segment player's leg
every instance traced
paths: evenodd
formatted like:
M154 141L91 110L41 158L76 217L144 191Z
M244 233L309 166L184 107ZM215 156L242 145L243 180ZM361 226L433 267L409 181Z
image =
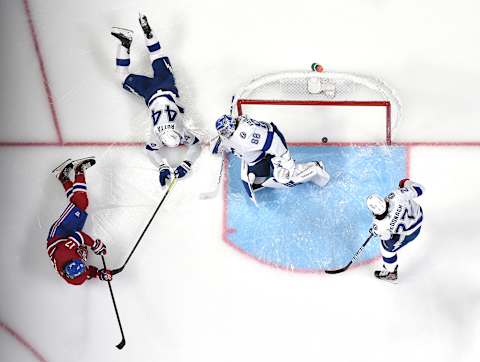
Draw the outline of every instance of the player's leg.
M62 185L68 198L68 190L70 190L73 184L72 179L71 181L70 175L74 167L71 159L67 159L67 160L63 162L52 171L52 173L59 181Z
M62 184L66 195L70 202L60 216L51 226L48 235L48 240L57 237L65 237L70 235L76 231L82 230L87 218L87 214L85 211L88 205L88 200L86 194L86 187L84 175L84 170L89 167L84 166L78 167L80 160L73 161L69 159L52 171L52 173ZM73 182L70 178L70 173L75 168L75 178Z
M394 247L400 240L400 235L396 235L390 240L381 240L381 251L383 262L383 269L374 271L374 276L379 279L386 280L392 282L396 281L398 277L398 272L397 274L398 266L398 260L396 251L399 249Z
M85 170L92 166L96 163L94 157L88 157L73 161L75 175L73 184L67 194L70 202L77 206L80 210L86 211L88 205L87 186L85 176Z
M119 78L122 84L130 73L129 71L130 59L130 49L133 37L132 38L133 32L132 30L116 27L112 27L111 35L120 40L117 46L116 59L116 70Z
M123 88L130 92L145 98L145 102L147 102L151 95L148 90L152 87L152 78L141 75L131 74L129 70L130 60L130 48L132 41L133 32L130 30L122 28L114 27L111 32L112 35L120 41L117 46L116 63L116 72Z
M138 19L144 33L146 45L148 51L154 74L154 81L156 90L171 91L177 96L179 95L176 86L172 67L169 59L166 55L163 48L162 48L158 39L155 35L151 28L145 15L141 14Z
M397 251L405 246L415 239L419 235L421 227L419 228L409 235L400 235L396 234L392 239L386 241L382 240L381 246L381 250L383 261L383 270L376 270L374 273L375 277L384 280L392 281L396 281L398 277L397 268L398 270L397 255Z
M310 162L296 165L293 176L291 179L292 182L297 183L301 183L312 182L321 187L325 187L328 182L329 182L330 178L329 174L326 171L325 167L321 161L313 161L315 162Z

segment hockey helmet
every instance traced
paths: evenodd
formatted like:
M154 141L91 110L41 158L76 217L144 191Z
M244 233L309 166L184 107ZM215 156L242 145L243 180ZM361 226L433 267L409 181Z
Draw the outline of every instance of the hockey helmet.
M179 146L181 139L180 134L176 131L173 129L165 129L159 133L159 138L164 146L173 148Z
M375 215L381 215L386 212L387 206L385 199L377 194L372 194L366 199L367 206L371 212Z
M83 274L86 270L87 269L85 264L83 260L81 259L73 259L65 264L63 270L67 278L72 279L74 279Z
M232 116L226 115L221 116L216 122L216 129L220 136L227 138L231 137L234 132L236 128L236 121Z

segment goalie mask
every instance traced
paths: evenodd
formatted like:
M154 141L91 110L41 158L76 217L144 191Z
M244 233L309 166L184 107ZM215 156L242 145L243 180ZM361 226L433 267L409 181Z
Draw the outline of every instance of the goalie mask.
M236 121L232 116L226 115L224 115L216 121L216 129L220 136L222 136L226 138L230 138L234 132L236 128Z
M382 215L387 209L387 204L384 198L376 194L371 194L367 199L367 206L371 212L375 215Z
M83 260L79 259L75 259L70 261L65 264L63 270L67 278L72 279L74 279L83 274L86 270L87 269L85 264Z
M181 139L180 134L176 131L173 129L165 129L160 131L156 127L155 132L163 145L167 147L169 147L173 148L179 146Z

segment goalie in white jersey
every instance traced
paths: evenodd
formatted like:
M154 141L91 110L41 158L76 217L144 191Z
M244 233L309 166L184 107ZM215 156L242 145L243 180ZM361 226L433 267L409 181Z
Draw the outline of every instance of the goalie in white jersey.
M216 128L219 134L213 145L212 153L216 154L223 151L232 153L241 159L241 178L246 191L250 199L255 202L254 191L264 187L277 188L285 188L295 186L301 183L312 182L321 187L325 186L330 178L322 162L318 161L296 164L290 154L284 137L274 124L254 120L245 115L236 117L225 115L216 121Z
M385 198L375 194L372 195L367 198L367 206L373 214L374 218L370 232L381 239L381 251L383 259L383 269L375 271L374 276L380 279L395 282L398 277L397 271L398 267L397 258L397 251L412 241L419 235L423 219L423 212L421 206L412 200L424 194L424 188L423 186L408 179L402 179L399 184L399 188L391 193Z
M146 143L145 147L154 163L159 166L159 179L161 186L165 186L168 181L174 177L181 178L187 175L193 163L201 152L200 140L189 130L184 125L184 108L178 104L179 95L170 61L163 51L158 40L152 31L145 15L140 14L139 21L143 31L153 70L153 77L148 77L143 75L131 74L129 70L130 60L130 49L133 31L126 29L114 27L111 34L120 41L117 50L116 64L118 73L124 89L143 97L150 112L152 124L151 133L151 139ZM186 159L175 168L171 168L161 152L163 147L177 147L185 144L188 148Z

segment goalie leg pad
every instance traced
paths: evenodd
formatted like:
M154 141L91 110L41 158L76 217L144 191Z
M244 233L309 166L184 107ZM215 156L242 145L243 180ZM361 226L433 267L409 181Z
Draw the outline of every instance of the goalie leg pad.
M309 162L302 164L298 164L295 168L291 181L297 184L300 183L312 182L316 184L321 187L323 187L329 182L330 176L325 170L322 163L316 162Z

